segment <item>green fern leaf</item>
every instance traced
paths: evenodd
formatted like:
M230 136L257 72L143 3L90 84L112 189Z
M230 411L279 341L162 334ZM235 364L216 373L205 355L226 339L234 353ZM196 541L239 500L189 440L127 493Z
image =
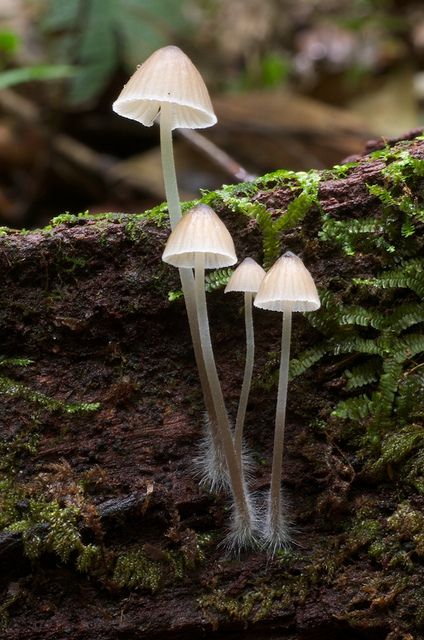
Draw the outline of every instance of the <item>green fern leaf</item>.
M304 351L296 358L291 360L289 370L289 379L293 379L302 374L322 358L329 350L329 345L320 345Z
M346 387L345 387L348 391L368 385L378 380L381 369L380 359L371 358L368 360L345 372L345 374L348 380Z
M373 407L373 401L365 394L361 394L361 395L353 397L339 403L333 412L333 415L340 418L356 421L362 420L366 418L371 414Z
M363 326L372 326L376 328L380 327L384 320L384 316L375 310L369 310L359 306L349 308L342 312L338 317L339 325L343 326L344 325L353 324Z
M210 292L219 289L224 288L228 282L234 270L230 268L223 268L208 273L205 277L205 291Z
M399 351L404 354L404 359L408 359L412 358L418 354L424 353L424 335L416 333L415 334L411 334L404 337L398 341Z

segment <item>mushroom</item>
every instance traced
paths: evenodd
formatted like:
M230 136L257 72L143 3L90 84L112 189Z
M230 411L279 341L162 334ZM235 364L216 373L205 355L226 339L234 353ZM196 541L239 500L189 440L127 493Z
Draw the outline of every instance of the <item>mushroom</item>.
M187 56L177 46L166 46L154 52L142 65L138 67L113 104L113 110L120 115L137 121L146 126L151 126L158 120L160 127L161 155L165 189L172 230L181 218L181 210L175 168L172 139L172 130L178 128L204 128L214 125L217 119L214 113L207 89L199 72ZM185 301L196 361L208 416L208 421L216 464L205 474L210 477L210 485L217 484L216 479L222 475L222 452L216 430L216 418L201 350L196 313L194 289L194 281L192 269L180 268L179 272Z
M251 258L247 257L241 263L234 272L229 280L224 293L233 292L244 292L244 298L245 321L246 339L246 354L244 374L237 414L234 439L236 452L240 465L242 462L242 451L243 431L249 394L250 390L254 361L254 333L252 309L253 296L258 290L266 274L265 270Z
M200 74L187 55L176 46L166 46L156 51L140 66L136 70L122 90L118 98L113 104L113 110L120 115L137 121L150 127L158 118L160 126L161 152L165 188L172 229L181 217L181 213L173 153L172 130L179 128L197 129L212 126L217 122L206 86Z
M266 521L263 533L264 542L272 554L280 547L288 547L290 542L287 524L283 514L281 499L281 486L285 420L290 351L292 312L316 311L320 306L320 302L315 284L311 275L304 265L301 259L289 251L280 257L267 274L255 298L254 305L260 308L276 311L283 312L281 351L275 426L271 481Z
M210 207L204 204L199 204L194 207L182 218L169 237L162 256L163 261L180 268L194 268L195 278L195 298L201 346L215 413L217 419L216 423L225 458L234 505L234 515L231 532L228 538L228 545L236 549L251 544L254 539L254 530L252 509L244 480L242 467L236 455L227 413L215 363L210 335L205 292L205 269L218 268L232 265L237 261L233 241L224 224Z

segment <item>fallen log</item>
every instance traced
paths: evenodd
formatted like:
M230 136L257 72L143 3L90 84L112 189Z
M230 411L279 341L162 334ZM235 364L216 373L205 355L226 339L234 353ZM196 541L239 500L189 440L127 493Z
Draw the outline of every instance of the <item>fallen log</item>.
M423 630L423 427L422 376L424 359L422 298L424 294L422 191L424 171L424 140L416 134L394 142L374 143L370 154L330 170L299 173L280 171L247 184L226 187L202 199L215 208L231 230L239 257L251 256L268 267L283 249L300 254L318 284L323 304L314 317L295 319L283 487L293 523L294 549L269 559L260 549L229 559L219 545L225 534L228 504L225 496L210 496L198 486L192 465L203 430L203 406L176 272L160 261L167 231L165 207L135 216L120 214L61 216L45 229L23 233L1 230L0 372L2 456L2 549L10 557L25 550L33 557L15 572L8 561L2 574L3 601L1 613L4 640L63 637L89 639L182 637L329 638L406 638ZM279 323L272 313L256 313L257 359L246 427L247 442L256 463L251 486L261 499L269 481ZM243 323L238 301L222 295L227 272L210 276L208 300L219 371L231 416L235 413L243 371ZM44 522L50 529L45 541L35 543L30 528ZM146 496L151 496L152 510L142 510Z

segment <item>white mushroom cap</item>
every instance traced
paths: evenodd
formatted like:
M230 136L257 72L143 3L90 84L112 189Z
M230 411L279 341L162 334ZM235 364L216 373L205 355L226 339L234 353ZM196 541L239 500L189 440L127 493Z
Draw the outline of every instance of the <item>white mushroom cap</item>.
M136 70L122 90L120 95L113 104L113 110L120 115L140 122L146 126L151 126L160 112L161 103L166 102L172 104L173 110L171 128L204 128L214 125L217 120L213 110L208 91L200 74L189 58L177 46L166 46L156 51Z
M228 282L224 292L249 292L256 293L258 290L266 274L265 270L254 260L248 256L241 263L234 272Z
M283 312L288 311L314 311L320 307L320 302L315 284L311 275L304 265L301 259L291 252L286 252L275 263L265 277L254 301L255 306L264 309Z
M168 239L162 257L163 261L181 268L193 268L195 264L195 254L204 254L205 268L218 268L232 265L237 262L233 240L226 227L211 207L204 204L198 204L188 211L177 224Z

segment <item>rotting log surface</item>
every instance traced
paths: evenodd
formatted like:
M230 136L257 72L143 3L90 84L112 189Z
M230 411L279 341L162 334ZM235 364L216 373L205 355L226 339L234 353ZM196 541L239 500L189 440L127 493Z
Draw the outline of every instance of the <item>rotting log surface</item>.
M13 471L15 484L27 487L29 499L42 493L64 505L74 504L80 487L84 486L80 536L104 549L99 564L84 573L76 569L73 556L63 563L51 550L30 563L24 552L20 533L3 533L0 543L2 603L0 609L3 640L26 640L62 638L91 640L176 638L334 639L338 638L419 639L424 627L424 610L419 611L423 548L412 545L413 534L400 534L406 545L377 558L375 528L382 527L402 502L421 510L423 498L390 469L376 480L363 475L354 438L346 441L328 417L345 384L337 364L328 360L290 383L288 408L287 445L283 478L297 545L292 556L283 554L270 561L259 551L227 559L219 546L227 522L226 499L198 489L192 466L203 427L203 409L182 299L168 302L168 292L178 289L177 273L160 261L167 230L147 220L132 224L131 215L101 220L87 220L24 234L10 232L0 237L1 289L1 352L5 358L30 358L31 365L3 365L0 375L65 404L100 402L98 411L68 411L46 406L24 393L3 393L0 422L2 437L12 443L30 433L37 432L36 450L19 450ZM259 386L258 377L266 372L270 351L278 351L280 316L258 312L255 317L257 341L256 382L249 405L246 438L258 464L251 486L260 496L269 481L275 389ZM319 211L312 205L301 227L293 227L283 237L283 247L301 254L320 287L347 287L352 277L371 277L381 265L372 253L347 260L342 252L317 240ZM235 414L243 370L243 323L238 296L224 296L222 290L209 294L208 301L218 364L229 409ZM366 185L383 183L384 160L363 158L343 178L323 173L319 189L320 211L354 219L371 215L380 205ZM262 258L261 234L255 221L230 212L222 201L215 207L231 229L239 256ZM119 556L137 548L146 560L144 572L159 571L158 584L120 585L115 570ZM277 184L252 196L277 218L293 199L293 189ZM316 337L303 316L295 317L293 352L295 356ZM424 140L413 139L399 143L417 158L424 159ZM184 556L184 568L179 573L170 558L171 551ZM24 499L18 506L24 517L29 505ZM195 547L202 540L202 555Z

